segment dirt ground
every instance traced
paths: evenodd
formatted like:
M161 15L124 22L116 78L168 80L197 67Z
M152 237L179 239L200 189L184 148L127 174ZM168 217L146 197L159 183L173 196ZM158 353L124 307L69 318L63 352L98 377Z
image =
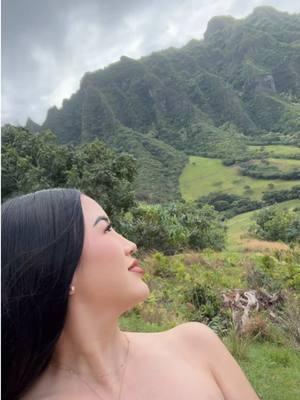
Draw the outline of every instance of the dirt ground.
M266 241L254 239L249 239L247 240L243 240L243 246L245 251L252 251L269 250L273 251L274 250L287 250L290 248L287 244L279 242L274 241Z

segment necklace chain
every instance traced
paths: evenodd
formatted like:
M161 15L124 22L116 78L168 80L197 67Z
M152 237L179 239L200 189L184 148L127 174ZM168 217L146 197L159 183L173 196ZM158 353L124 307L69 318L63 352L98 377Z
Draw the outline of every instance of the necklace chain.
M57 365L59 369L67 371L75 375L95 394L96 394L99 399L103 400L103 398L97 393L95 389L90 386L74 369L68 367L62 366L57 363L51 363ZM125 333L123 333L126 338L128 343L126 356L125 361L125 362L121 364L119 368L125 366L121 380L119 393L118 400L120 400L121 394L122 385L124 377L127 364L127 361L129 350L130 341ZM112 372L104 374L103 374L97 377L102 377L110 374Z

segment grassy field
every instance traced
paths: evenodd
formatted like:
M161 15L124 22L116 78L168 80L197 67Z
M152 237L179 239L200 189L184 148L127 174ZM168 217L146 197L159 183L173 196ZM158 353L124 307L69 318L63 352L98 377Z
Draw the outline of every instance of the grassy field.
M241 367L249 380L255 389L261 400L298 400L300 397L300 387L299 383L300 369L300 355L290 348L284 347L269 343L254 343L248 348L247 360L238 360Z
M281 171L286 172L292 171L294 169L300 170L300 160L286 159L273 159L271 158L267 160L272 164L278 167Z
M195 200L200 197L206 195L210 192L218 191L240 195L245 195L253 199L261 199L262 193L268 189L268 185L272 183L275 190L288 189L297 184L299 184L299 180L288 181L282 180L273 180L255 179L250 177L238 175L238 167L234 166L227 167L223 165L221 160L201 157L191 156L181 175L179 180L181 193L184 199L188 201ZM247 192L247 186L251 187L252 193Z
M285 158L289 158L289 156L296 155L294 154L300 155L300 148L295 146L283 145L274 145L258 146L254 146L250 145L249 147L248 145L248 149L253 151L254 153L263 151L264 152L268 152L270 157L274 155L280 157Z
M240 249L246 245L249 245L249 241L242 236L246 234L248 228L252 223L252 219L254 215L257 211L249 211L251 212L244 213L236 216L228 220L227 224L228 228L228 250L236 250ZM288 201L279 203L279 207L284 208L289 208L300 207L300 199L296 199ZM276 246L275 243L272 246L272 241L270 244L270 248ZM267 243L265 243L265 244L267 248ZM261 243L263 246L264 242Z

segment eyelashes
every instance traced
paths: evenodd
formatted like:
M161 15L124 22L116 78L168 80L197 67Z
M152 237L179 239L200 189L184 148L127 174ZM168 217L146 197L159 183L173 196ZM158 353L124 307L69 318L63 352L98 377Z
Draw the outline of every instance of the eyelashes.
M111 231L112 227L112 225L110 222L105 229L105 231L103 232Z

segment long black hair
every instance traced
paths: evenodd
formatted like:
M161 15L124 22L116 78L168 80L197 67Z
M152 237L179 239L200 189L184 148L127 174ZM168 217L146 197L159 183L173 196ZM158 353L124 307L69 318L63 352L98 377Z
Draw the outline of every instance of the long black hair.
M79 262L83 246L84 232L83 216L80 198L81 192L75 189L58 189L42 190L8 200L2 206L2 261L1 265L2 285L2 394L4 400L17 400L27 391L46 368L53 354L55 345L62 331L66 317L69 289L74 272Z

